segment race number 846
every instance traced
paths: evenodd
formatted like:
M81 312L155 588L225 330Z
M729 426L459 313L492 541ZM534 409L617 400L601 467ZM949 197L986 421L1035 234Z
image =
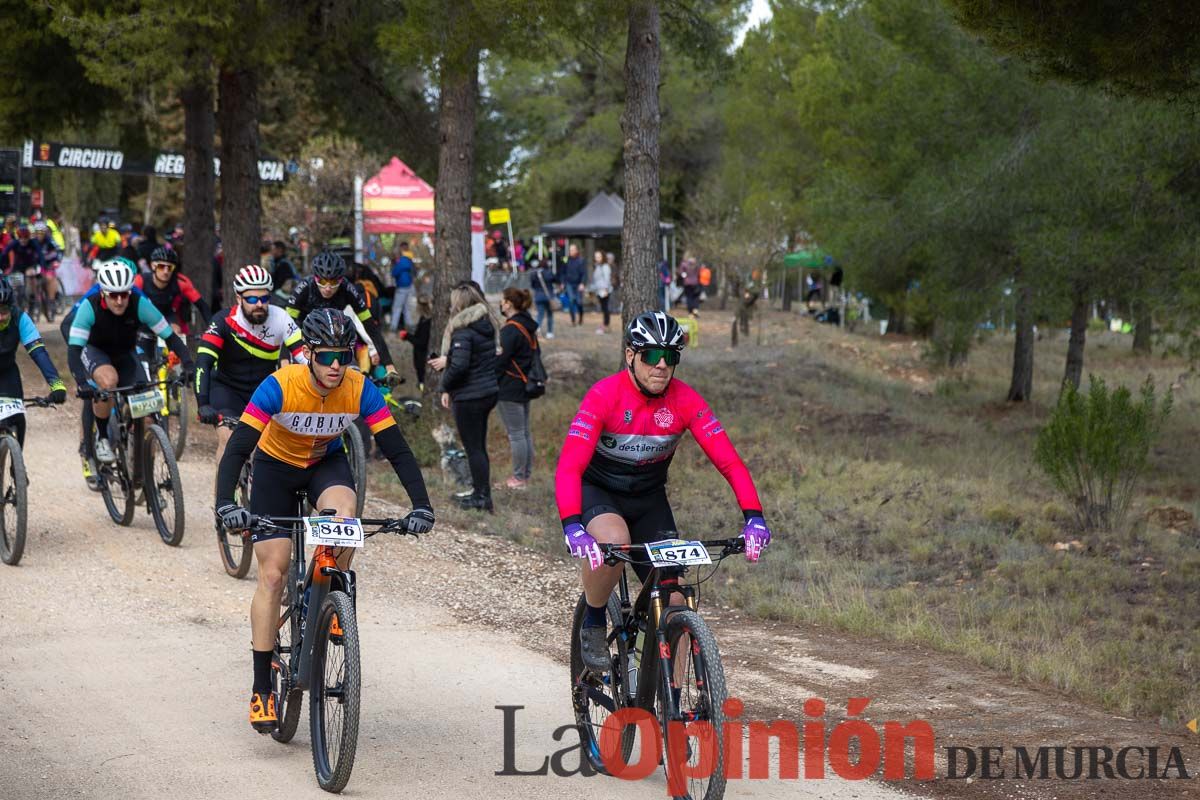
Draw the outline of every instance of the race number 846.
M306 543L310 545L325 545L341 547L362 547L364 537L361 523L357 518L327 516L306 518Z

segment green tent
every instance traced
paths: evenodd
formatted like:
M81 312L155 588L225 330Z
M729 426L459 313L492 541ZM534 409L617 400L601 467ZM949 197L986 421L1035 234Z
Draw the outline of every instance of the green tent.
M812 269L825 269L834 267L834 259L819 247L809 250L802 250L786 254L783 260L784 266L789 268Z

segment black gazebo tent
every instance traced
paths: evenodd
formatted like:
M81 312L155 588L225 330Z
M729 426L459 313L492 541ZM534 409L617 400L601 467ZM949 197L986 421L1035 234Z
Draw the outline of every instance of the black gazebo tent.
M610 237L620 237L623 229L623 219L625 204L622 198L615 194L600 192L582 209L570 217L559 221L542 224L540 230L542 234L554 237L577 237L595 239ZM660 221L660 238L663 244L663 258L670 256L672 275L675 267L674 224ZM552 242L551 250L557 264L557 247ZM669 234L671 238L671 247L668 255L666 238Z

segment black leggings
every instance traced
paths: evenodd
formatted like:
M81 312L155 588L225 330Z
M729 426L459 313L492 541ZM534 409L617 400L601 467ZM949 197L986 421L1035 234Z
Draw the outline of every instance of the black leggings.
M603 324L605 328L609 327L610 321L610 311L609 306L610 296L606 295L598 299L603 316Z
M497 401L497 395L482 399L458 401L452 403L453 414L463 446L467 454L474 491L479 495L490 497L490 464L486 447L488 418Z
M418 323L414 332L409 338L412 348L413 367L419 383L424 384L426 373L426 365L430 340L431 319L422 318Z

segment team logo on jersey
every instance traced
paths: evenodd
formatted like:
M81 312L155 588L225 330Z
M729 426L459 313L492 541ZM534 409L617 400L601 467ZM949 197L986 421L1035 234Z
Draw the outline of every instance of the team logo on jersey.
M625 423L631 423L633 418L633 414L632 410L626 409L624 412L624 419Z
M601 435L601 443L605 448L612 449L617 446L617 442L616 438L610 435Z
M662 428L668 428L674 423L674 416L670 409L664 407L654 411L654 418L657 425Z

